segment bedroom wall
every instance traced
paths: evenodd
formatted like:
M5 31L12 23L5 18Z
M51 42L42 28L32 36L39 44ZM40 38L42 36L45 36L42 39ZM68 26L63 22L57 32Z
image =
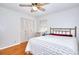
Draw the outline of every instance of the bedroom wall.
M47 20L48 18L48 22L49 26L58 27L73 27L77 25L79 23L77 22L79 18L78 16L79 14L79 7L75 8L74 8L67 10L66 10L56 13L52 14L49 16L48 16Z
M55 13L50 14L47 16L42 17L41 19L47 19L48 21L48 26L51 27L51 26L54 27L72 27L77 26L77 38L79 41L79 7L74 7L76 8L70 8L72 9L65 10Z
M3 47L8 46L13 44L18 43L22 41L21 38L21 34L20 36L21 32L21 17L26 17L28 20L28 18L31 19L35 19L33 17L29 16L26 14L21 13L17 11L5 8L1 7L0 8L0 48Z

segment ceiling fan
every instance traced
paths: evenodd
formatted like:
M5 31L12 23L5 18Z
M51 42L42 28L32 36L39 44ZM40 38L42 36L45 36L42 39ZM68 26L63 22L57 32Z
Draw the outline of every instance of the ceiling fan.
M23 4L19 4L20 7L32 7L31 12L35 12L39 10L41 11L45 11L45 8L44 10L43 6L49 4L47 3L32 3L31 5Z

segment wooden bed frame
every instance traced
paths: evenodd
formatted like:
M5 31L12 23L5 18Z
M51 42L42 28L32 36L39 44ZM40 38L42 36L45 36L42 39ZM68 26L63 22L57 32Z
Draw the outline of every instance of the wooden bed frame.
M69 35L73 35L72 32L73 29L74 33L74 37L78 36L77 35L77 27L76 26L73 28L54 28L50 27L50 35L51 33L54 34L60 33L63 34L64 33L65 34L69 33Z

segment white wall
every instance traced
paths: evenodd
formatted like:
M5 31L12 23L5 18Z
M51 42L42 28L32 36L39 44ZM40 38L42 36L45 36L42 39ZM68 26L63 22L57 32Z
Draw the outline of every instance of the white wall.
M75 8L70 9L59 12L50 14L47 16L42 17L42 19L47 19L48 21L48 26L51 27L49 26L56 27L73 27L77 26L77 36L78 38L77 39L79 40L79 7L75 7Z
M21 17L26 17L28 19L29 18L33 19L34 18L27 15L23 14L19 12L18 12L8 9L1 7L0 8L0 49L2 47L9 46L9 45L17 43L21 41L20 37L21 39L20 35L21 37L20 33L21 35Z
M49 26L58 27L73 27L77 25L79 23L77 22L79 18L79 7L75 8L74 8L60 12L56 13L53 14L53 13L47 17Z

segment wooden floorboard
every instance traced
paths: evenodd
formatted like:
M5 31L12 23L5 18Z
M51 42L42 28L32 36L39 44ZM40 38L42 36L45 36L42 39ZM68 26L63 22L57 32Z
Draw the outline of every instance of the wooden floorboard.
M25 53L25 49L26 47L28 42L26 41L27 42L23 42L17 45L10 47L9 47L5 49L0 50L0 55L27 55L26 51Z

